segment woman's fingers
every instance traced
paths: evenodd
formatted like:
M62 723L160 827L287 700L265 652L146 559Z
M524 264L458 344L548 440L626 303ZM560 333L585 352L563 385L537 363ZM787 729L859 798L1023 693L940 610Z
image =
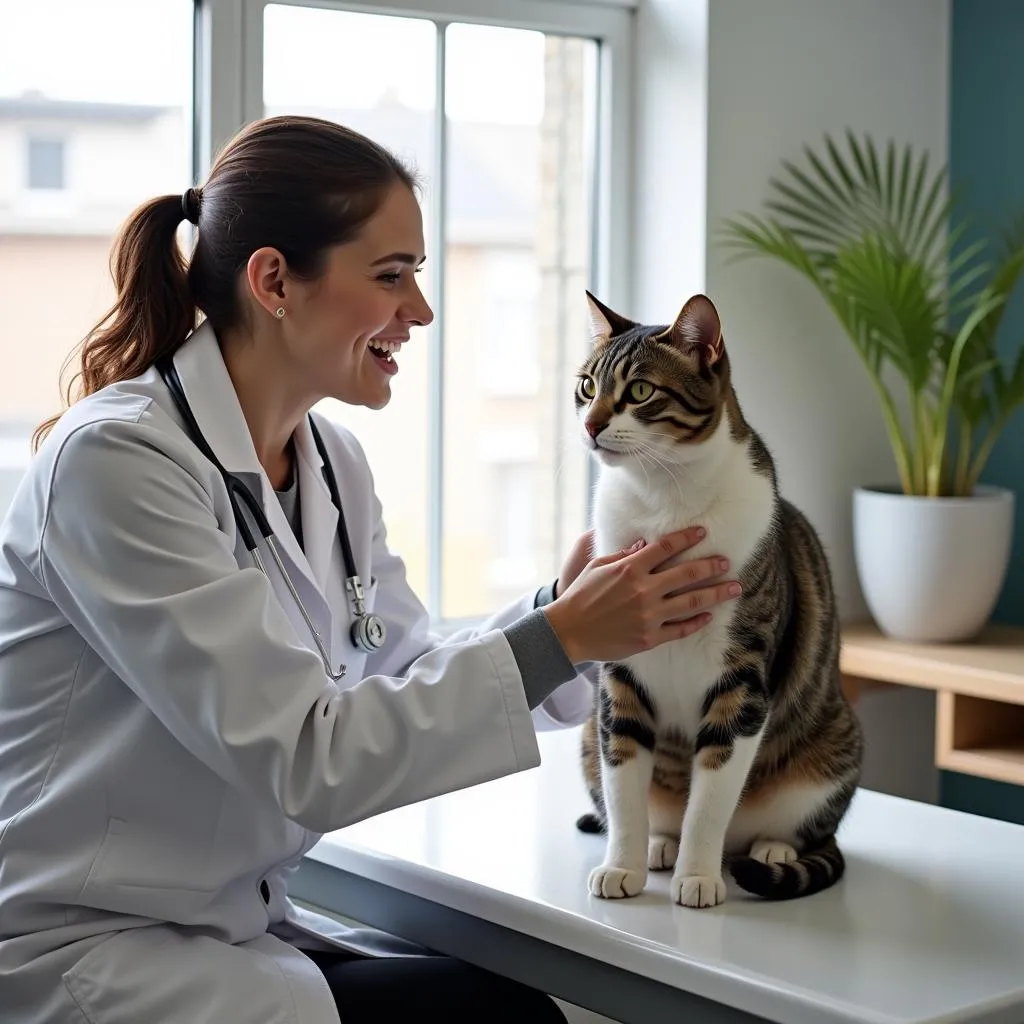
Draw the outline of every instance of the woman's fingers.
M664 628L668 635L666 640L681 639L688 637L711 622L712 617L710 613L702 613L679 622L667 624Z
M699 526L693 526L666 535L649 544L641 538L630 547L593 559L591 565L600 566L628 559L630 569L639 575L652 573L666 562L695 546L706 536L706 530Z
M739 583L734 581L728 581L709 586L691 590L671 598L666 598L662 607L663 621L666 626L681 624L685 620L707 611L715 606L734 599L740 595L742 589Z
M720 556L709 556L703 558L687 560L654 575L653 580L658 587L661 595L670 597L697 584L721 575L728 571L729 565L728 559Z
M630 563L640 572L652 573L665 562L693 547L706 536L705 528L698 526L694 526L662 536L656 541L645 545L629 556Z

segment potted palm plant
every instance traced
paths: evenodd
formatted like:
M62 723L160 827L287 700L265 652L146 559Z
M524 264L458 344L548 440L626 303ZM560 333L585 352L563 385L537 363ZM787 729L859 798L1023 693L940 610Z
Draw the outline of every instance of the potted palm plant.
M764 215L745 214L725 222L723 242L739 257L770 257L795 270L813 285L853 344L875 389L895 460L896 480L858 487L854 495L854 547L858 575L870 613L885 633L905 640L949 642L974 638L989 619L1004 581L1012 538L1013 492L979 483L986 461L1005 426L1024 401L1024 346L1002 356L995 342L1004 311L1024 269L1024 222L1016 224L1003 238L968 241L968 222L957 215L955 199L948 197L945 168L930 169L928 156L890 142L881 152L870 139L847 132L844 149L827 135L820 152L805 148L806 166L784 161L784 174L771 180Z

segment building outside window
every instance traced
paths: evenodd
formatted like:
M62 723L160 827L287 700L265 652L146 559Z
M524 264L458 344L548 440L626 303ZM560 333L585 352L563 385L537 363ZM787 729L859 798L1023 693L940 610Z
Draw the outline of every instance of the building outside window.
M62 190L66 187L65 150L65 140L58 138L42 138L29 136L27 140L27 187L32 190Z
M0 277L4 295L19 298L5 303L0 328L0 517L4 513L29 459L29 438L37 424L61 408L60 368L89 329L103 316L115 297L109 271L110 248L118 227L137 204L157 194L180 192L192 181L193 0L34 0L5 7L0 40Z

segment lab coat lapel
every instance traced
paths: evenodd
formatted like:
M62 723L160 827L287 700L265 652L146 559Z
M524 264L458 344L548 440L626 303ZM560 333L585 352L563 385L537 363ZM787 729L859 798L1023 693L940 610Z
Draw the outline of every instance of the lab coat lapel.
M233 473L249 473L259 477L263 475L246 422L212 327L205 321L177 351L173 360L193 414L206 440L226 469ZM254 491L254 495L263 499L263 495Z
M325 485L314 477L321 472L310 468L309 448L319 467L319 459L305 420L296 433L296 449L299 454L299 492L304 544L313 555L312 561L323 567L318 576L295 537L273 488L257 457L247 425L211 325L204 323L175 355L174 362L195 419L214 453L229 472L238 474L262 506L271 527L285 568L329 652L333 633L330 608L323 592L330 563L330 548L335 532L328 513L322 508ZM304 643L316 647L307 627L273 561L264 556L272 583Z

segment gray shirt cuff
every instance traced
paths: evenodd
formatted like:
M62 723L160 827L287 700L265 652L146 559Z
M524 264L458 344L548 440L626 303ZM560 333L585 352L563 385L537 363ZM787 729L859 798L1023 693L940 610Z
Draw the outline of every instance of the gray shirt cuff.
M537 707L558 687L577 676L577 669L569 660L558 638L543 612L538 608L503 630L510 645L522 678L528 705L531 710Z

